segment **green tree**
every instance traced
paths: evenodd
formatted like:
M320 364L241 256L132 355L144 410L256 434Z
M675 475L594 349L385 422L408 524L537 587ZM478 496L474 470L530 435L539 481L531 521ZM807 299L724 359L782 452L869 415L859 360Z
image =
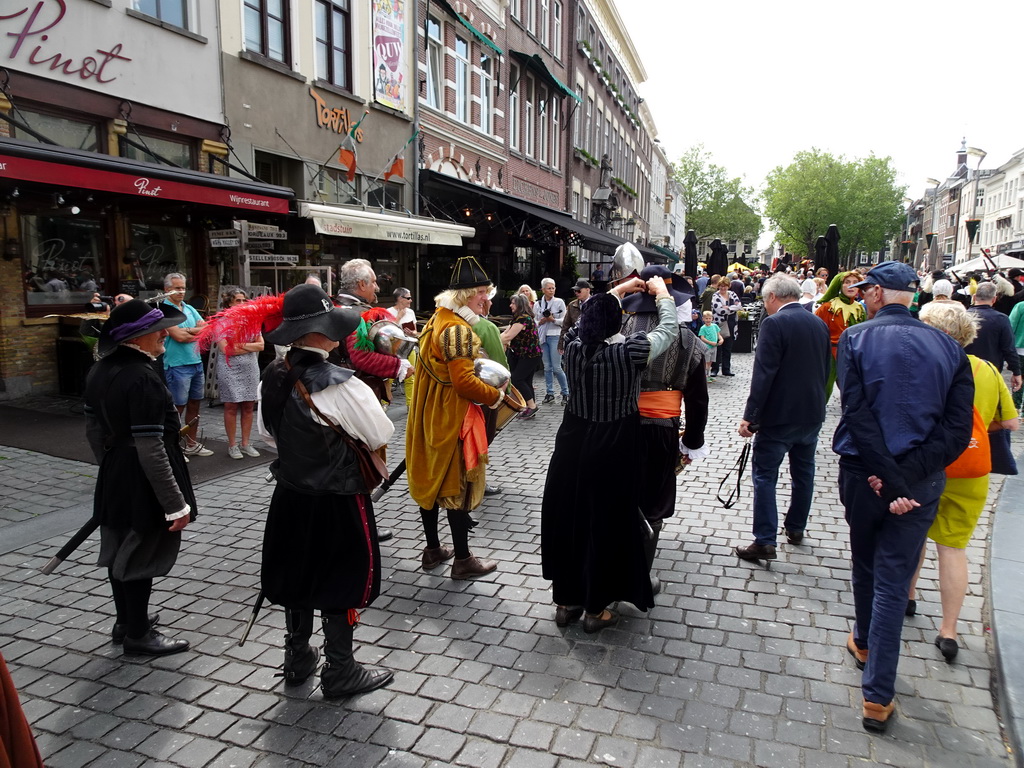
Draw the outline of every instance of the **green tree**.
M894 235L899 232L903 217L902 200L906 189L896 185L896 173L890 158L869 157L851 160L813 149L797 153L791 165L777 167L768 175L763 195L765 214L777 230L779 242L788 250L803 257L813 257L815 240L832 224L837 224L841 236L840 250L849 265L858 252L878 250Z
M705 150L702 143L690 148L672 167L672 178L679 184L686 211L687 228L695 231L700 238L719 238L725 240L757 240L762 230L761 216L752 209L755 196L753 188L743 186L740 178L730 178L725 168L714 163L711 154Z

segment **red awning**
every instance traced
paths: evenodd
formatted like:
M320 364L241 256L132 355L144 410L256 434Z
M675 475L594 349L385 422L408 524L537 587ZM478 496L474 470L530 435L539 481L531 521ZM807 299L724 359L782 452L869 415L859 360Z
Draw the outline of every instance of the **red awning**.
M289 212L289 201L294 195L291 189L247 182L227 177L95 154L12 141L0 141L0 179L34 182L123 194L153 200L172 200L224 207L238 210L285 214Z

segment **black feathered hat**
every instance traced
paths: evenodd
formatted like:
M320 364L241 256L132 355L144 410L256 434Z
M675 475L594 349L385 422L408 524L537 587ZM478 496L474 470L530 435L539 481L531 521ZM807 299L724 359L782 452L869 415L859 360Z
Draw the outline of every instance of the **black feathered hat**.
M336 307L326 293L319 286L311 284L302 284L290 289L284 296L282 304L282 321L276 328L263 334L265 341L278 345L288 345L308 333L317 332L334 341L341 341L354 332L361 320L359 313L353 309Z
M100 331L97 344L99 357L103 357L113 351L121 343L161 330L178 325L186 320L185 314L169 304L163 302L157 307L138 299L133 299L115 307Z

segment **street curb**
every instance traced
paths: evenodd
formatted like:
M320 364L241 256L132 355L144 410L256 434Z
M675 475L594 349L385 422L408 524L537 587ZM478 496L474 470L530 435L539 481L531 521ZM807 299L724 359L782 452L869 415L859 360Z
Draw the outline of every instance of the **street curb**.
M1024 505L1019 504L1024 495L1024 475L1006 477L994 516L990 542L989 574L991 603L991 617L997 677L999 684L998 705L1016 766L1024 768L1022 745L1024 737L1024 625L1024 604L1020 599L1020 586L1024 581L1024 549L1019 545L1024 539ZM1022 456L1018 455L1017 462L1020 466Z

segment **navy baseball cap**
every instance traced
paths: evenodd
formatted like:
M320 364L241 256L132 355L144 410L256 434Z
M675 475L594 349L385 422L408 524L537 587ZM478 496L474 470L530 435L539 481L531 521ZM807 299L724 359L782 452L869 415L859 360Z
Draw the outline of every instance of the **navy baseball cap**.
M913 292L917 290L919 279L913 268L903 262L893 261L886 261L880 263L870 270L864 279L853 286L861 288L876 284L883 288L900 291Z

